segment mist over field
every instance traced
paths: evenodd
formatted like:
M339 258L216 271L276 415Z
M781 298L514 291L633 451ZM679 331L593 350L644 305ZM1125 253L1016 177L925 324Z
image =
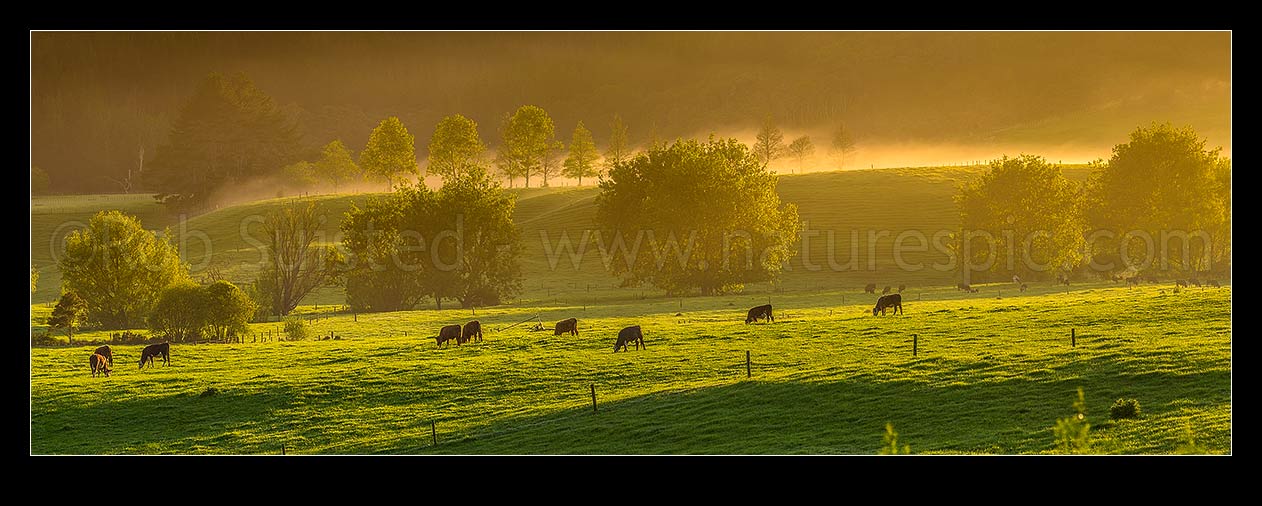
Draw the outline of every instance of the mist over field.
M297 122L309 150L339 138L354 152L362 149L373 126L384 116L398 116L418 138L417 159L425 160L424 143L441 117L458 112L478 122L480 135L494 147L500 118L522 104L535 104L550 112L562 139L582 120L603 150L614 114L624 118L631 146L640 147L657 138L734 136L749 143L762 118L769 116L784 130L787 142L798 135L811 135L818 152L803 164L806 171L842 168L827 151L828 134L843 122L858 141L844 168L953 165L1029 151L1072 164L1108 157L1110 148L1136 127L1156 120L1191 126L1230 156L1230 33L1140 32L837 32L833 33L591 32L300 33L296 32L100 33L33 33L32 38L32 164L45 169L56 192L118 192L116 183L136 161L142 147L151 159L184 101L206 74L244 72ZM781 174L797 170L798 162L784 159L772 164Z

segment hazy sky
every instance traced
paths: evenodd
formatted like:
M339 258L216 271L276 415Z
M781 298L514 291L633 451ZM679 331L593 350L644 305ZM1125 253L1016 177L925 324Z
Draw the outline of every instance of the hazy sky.
M754 127L768 114L792 137L811 134L819 151L811 167L836 168L827 157L827 133L842 121L859 137L859 151L846 168L964 162L1004 153L1032 152L1071 162L1103 157L1137 125L1156 120L1191 125L1230 153L1231 34L1224 32L1015 32L805 32L544 33L540 32L276 33L40 33L32 33L32 162L48 171L55 187L70 190L108 189L106 175L119 174L134 164L140 147L151 151L163 142L172 119L197 82L211 72L245 72L300 122L309 146L341 137L351 149L361 149L371 128L384 116L398 115L417 138L419 155L439 118L457 112L476 120L488 145L497 145L496 126L501 115L523 104L541 105L553 116L561 140L582 120L603 146L613 114L622 114L634 143L647 141L652 132L664 138L715 133L751 140Z

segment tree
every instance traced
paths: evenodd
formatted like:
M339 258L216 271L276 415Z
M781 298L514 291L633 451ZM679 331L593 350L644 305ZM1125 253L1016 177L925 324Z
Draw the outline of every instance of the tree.
M315 171L319 178L330 181L336 194L340 185L354 180L361 172L350 152L344 145L341 140L334 140L325 145L322 149L321 157L315 164Z
M73 333L83 322L87 309L87 303L73 291L66 291L59 299L47 323L50 329L66 329L69 343L73 345Z
M476 164L486 148L480 139L475 122L459 114L455 114L442 119L437 126L428 146L429 156L429 173L438 175L446 179L457 175L468 166Z
M133 328L141 323L141 319L149 314L162 289L171 284L188 278L188 266L180 261L176 248L169 240L171 236L168 230L159 238L157 234L144 229L136 218L116 210L99 212L90 220L87 229L74 231L65 239L65 251L58 263L65 289L75 292L87 302L88 321L106 329Z
M372 131L367 145L360 155L359 165L368 174L384 178L387 182L389 191L393 190L393 182L395 175L403 173L417 174L418 170L415 156L414 137L397 117L392 116L385 119Z
M449 179L437 193L421 185L404 187L388 197L370 200L364 208L352 207L343 221L344 245L351 254L353 268L347 273L346 289L349 303L358 311L390 311L411 308L425 297L432 297L440 310L444 299L456 299L465 307L495 305L520 291L520 269L518 264L521 248L517 230L512 221L514 201L482 168L472 167Z
M544 153L539 172L543 179L542 187L547 187L549 178L554 176L559 168L558 159L561 153L565 148L564 144L560 141L555 141Z
M309 188L315 186L319 181L316 165L306 161L299 161L283 167L281 171L282 180L286 183L294 186L298 188Z
M203 202L214 190L252 178L272 173L299 159L301 136L295 124L270 97L257 88L245 74L238 73L227 77L213 73L200 83L192 96L185 102L171 128L167 143L158 147L156 155L142 173L146 186L156 191L158 200L174 209Z
M851 132L842 123L833 134L832 139L832 148L834 156L840 157L840 168L844 168L845 160L846 156L856 150L856 142Z
M798 171L801 171L804 159L810 156L814 153L814 147L809 136L803 136L794 140L787 148L787 153L795 158L798 163Z
M674 295L698 288L703 296L740 290L744 283L775 280L783 264L795 254L800 225L796 205L782 204L776 191L776 178L746 146L733 139L711 140L707 142L678 141L670 146L653 148L612 169L607 178L601 180L597 204L597 222L605 233L611 233L613 243L638 244L644 238L651 254L632 254L610 264L610 268L628 284L649 283Z
M31 191L32 195L41 195L45 194L49 191L50 183L49 177L45 171L39 167L31 165Z
M754 152L765 167L768 167L770 162L783 156L785 149L783 142L783 134L776 126L769 115L764 120L759 132L756 137L756 142L753 147Z
M1169 124L1153 124L1132 131L1129 142L1115 146L1111 158L1098 166L1089 183L1088 221L1094 229L1111 231L1116 236L1095 241L1093 254L1108 256L1120 255L1122 240L1129 231L1139 231L1148 234L1158 248L1157 255L1169 262L1166 266L1182 271L1196 271L1210 269L1209 261L1228 259L1230 236L1225 224L1229 221L1230 199L1230 160L1221 156L1221 148L1205 149L1206 141L1190 127L1176 128ZM1137 242L1127 249L1128 258L1116 257L1131 266L1143 265L1147 254L1145 247L1136 247ZM1169 240L1162 249L1162 235L1189 234L1189 240ZM1204 231L1217 246L1213 248L1193 236L1200 231Z
M600 174L595 161L599 156L590 133L580 120L572 135L572 139L569 148L569 155L565 161L563 174L567 177L577 179L581 187L583 177L594 177Z
M615 115L610 126L611 130L609 143L604 156L607 170L616 164L624 161L630 157L630 152L627 129L620 115Z
M259 289L270 300L273 314L288 315L311 290L327 282L335 280L338 266L344 259L334 247L316 245L315 241L321 234L322 217L317 215L314 203L301 204L291 203L274 210L264 218L263 229L266 236L267 249L264 267L258 277Z
M965 251L972 265L985 265L993 244L995 256L989 270L1005 280L1016 274L1024 279L1049 278L1052 271L1069 270L1081 263L1086 228L1082 214L1083 195L1080 185L1065 178L1059 167L1048 163L1043 157L1023 155L1015 158L1004 157L991 163L988 170L980 176L963 184L955 199L961 215ZM968 233L985 232L992 244L978 244L984 238L968 239Z
M523 105L509 117L503 129L503 137L505 165L520 173L525 179L525 185L528 189L530 176L541 172L543 162L549 151L555 147L554 126L552 119L543 109L532 105Z
M257 305L245 292L235 285L225 280L221 280L204 287L206 294L206 320L211 337L220 340L225 340L248 332L248 323L253 317L257 309Z
M165 288L161 293L147 322L151 331L173 341L183 342L194 341L203 337L209 325L209 295L205 288L190 281L181 281Z

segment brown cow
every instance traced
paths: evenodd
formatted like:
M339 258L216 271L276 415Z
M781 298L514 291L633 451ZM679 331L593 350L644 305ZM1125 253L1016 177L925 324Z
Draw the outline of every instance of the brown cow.
M113 363L113 360L111 348L107 345L104 345L97 348L94 352L95 354L99 354L107 358L110 366L112 367Z
M874 283L869 283L869 284L865 286L865 293L871 293L875 294L875 292L877 285Z
M767 304L754 307L749 309L745 323L747 324L756 322L760 319L764 319L771 322L774 322L774 318L772 312L772 304Z
M1023 282L1020 286L1020 291L1023 292L1027 290L1028 289L1028 285L1024 283Z
M558 336L567 332L576 336L578 335L577 326L577 318L570 318L568 319L559 321L555 324L554 331L554 336Z
M147 345L142 351L139 365L142 369L146 362L149 362L150 366L154 366L154 357L161 355L164 362L164 366L169 365L169 342L162 342L162 343Z
M888 294L892 291L892 287L887 285L884 289L882 293L882 295L884 295Z
M638 325L624 328L619 332L613 352L617 352L620 347L625 351L629 351L627 344L635 342L638 351L642 346L646 349L643 339L641 327Z
M457 324L453 325L447 325L442 327L439 334L435 337L437 345L441 346L446 342L456 340L458 345L461 334L461 326Z
M94 353L89 357L89 361L92 377L96 377L99 373L103 373L107 378L110 374L111 370L106 357L98 353Z
M482 332L480 322L475 320L465 324L462 330L461 337L459 342L468 342L472 340L476 342L482 342Z
M898 288L898 292L901 293L906 289L906 285L904 284L900 284Z
M879 311L883 317L887 309L893 307L895 316L902 313L901 302L901 295L897 294L890 294L879 298L872 312L874 317Z

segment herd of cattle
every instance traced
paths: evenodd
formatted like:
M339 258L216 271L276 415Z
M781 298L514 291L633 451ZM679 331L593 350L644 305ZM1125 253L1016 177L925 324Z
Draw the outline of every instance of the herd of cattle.
M468 342L483 342L482 325L477 319L461 325L457 324L442 326L435 339L439 347L454 340L458 345ZM887 310L892 310L895 315L903 314L901 293L906 289L906 285L899 285L898 292L891 294L892 286L886 286L872 310L873 316L886 314ZM100 374L109 377L113 363L113 356L109 345L98 347L88 359L93 378ZM645 346L641 326L635 325L620 330L615 341L614 352L619 350L628 351L628 345L635 344L637 350ZM161 357L165 365L169 365L170 344L166 342L146 346L142 351L139 364L142 369L147 362L153 367L155 357ZM771 303L750 308L747 312L745 324L755 323L760 320L775 323ZM578 336L578 321L575 317L555 322L554 337L566 334ZM1189 280L1177 279L1175 285L1187 288L1191 284L1199 287L1203 285L1196 277ZM956 289L976 294L979 290L967 284L958 284ZM1014 275L1013 281L1023 293L1029 287ZM1140 284L1141 278L1135 276L1124 279L1127 284ZM865 288L865 293L875 293L877 283L869 283ZM1209 279L1204 286L1221 287L1217 280ZM1058 277L1057 284L1069 285L1068 277ZM1113 281L1123 281L1119 277Z

